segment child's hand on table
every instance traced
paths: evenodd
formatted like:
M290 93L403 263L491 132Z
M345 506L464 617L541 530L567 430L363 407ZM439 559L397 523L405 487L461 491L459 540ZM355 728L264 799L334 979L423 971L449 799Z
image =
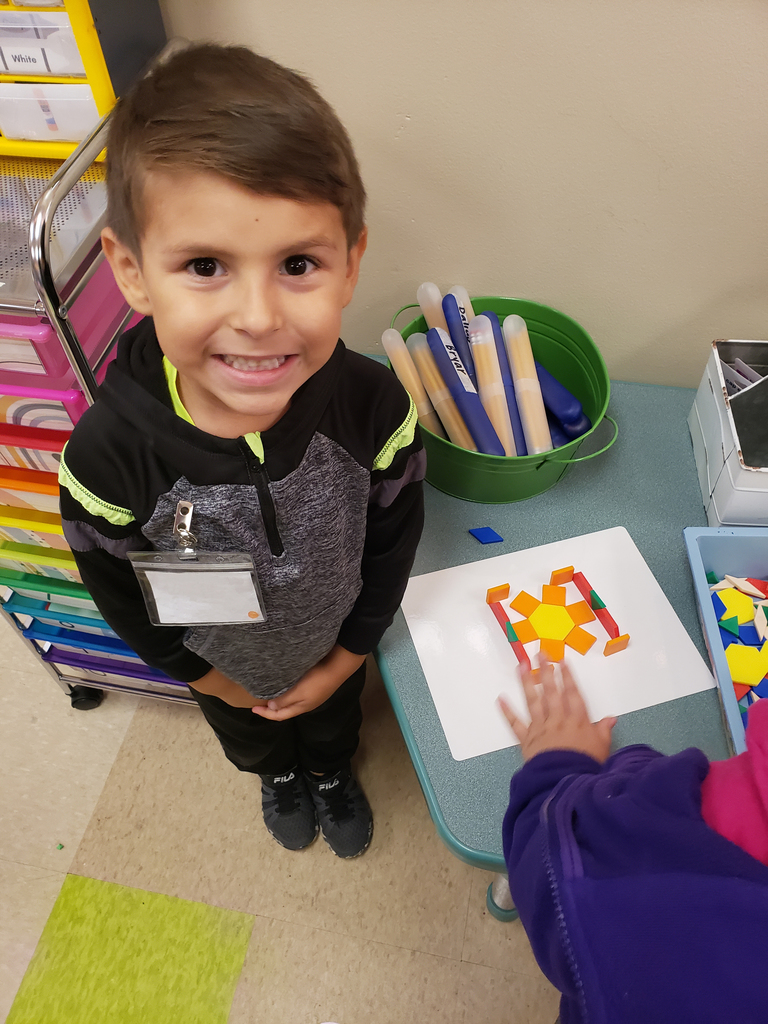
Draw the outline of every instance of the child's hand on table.
M520 742L523 758L526 762L539 753L549 750L572 750L584 753L602 763L609 755L612 729L616 722L616 718L604 718L595 724L590 721L584 700L567 666L562 664L560 673L561 685L555 679L555 667L540 655L538 671L520 668L520 677L531 719L527 726L516 715L503 696L499 696L499 705Z
M311 669L289 690L277 697L269 700L266 706L254 706L252 711L262 717L275 721L282 721L310 711L320 706L356 671L365 660L365 656L354 655L337 644L327 656Z

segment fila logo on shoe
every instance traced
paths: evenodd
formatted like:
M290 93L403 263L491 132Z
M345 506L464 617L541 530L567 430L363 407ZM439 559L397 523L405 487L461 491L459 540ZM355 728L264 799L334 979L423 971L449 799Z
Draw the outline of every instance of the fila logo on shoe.
M273 781L278 784L290 782L296 777L293 771L287 775L283 776L276 776Z
M318 791L329 790L335 788L339 784L340 780L336 777L334 780L318 784Z

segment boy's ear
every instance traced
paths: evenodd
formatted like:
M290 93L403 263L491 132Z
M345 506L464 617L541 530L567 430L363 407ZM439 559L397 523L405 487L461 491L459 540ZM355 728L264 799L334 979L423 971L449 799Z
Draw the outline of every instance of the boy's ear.
M347 269L346 274L346 287L343 305L346 307L351 300L358 280L361 261L367 247L368 233L367 226L364 226L359 238L355 245L351 247L348 253Z
M147 315L152 315L151 303L147 294L139 260L135 254L117 238L111 228L105 228L101 233L102 248L121 292L128 303L135 311Z

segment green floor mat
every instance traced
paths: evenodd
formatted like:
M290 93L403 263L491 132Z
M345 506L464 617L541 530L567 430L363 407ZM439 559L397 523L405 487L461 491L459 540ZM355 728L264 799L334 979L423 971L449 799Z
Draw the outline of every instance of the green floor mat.
M177 1024L226 1024L236 983L240 975L253 924L253 916L69 874L66 878L5 1024Z

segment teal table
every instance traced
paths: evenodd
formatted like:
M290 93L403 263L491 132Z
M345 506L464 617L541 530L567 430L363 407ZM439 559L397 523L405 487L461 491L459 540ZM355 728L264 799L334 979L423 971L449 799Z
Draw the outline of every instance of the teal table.
M683 527L707 525L686 420L696 393L691 389L613 382L609 412L619 424L619 438L607 453L575 466L550 491L522 502L504 505L486 505L455 499L426 485L426 524L412 576L617 526L626 527L703 657L709 663L696 611L694 591L682 535ZM504 872L500 824L507 805L509 780L522 761L517 746L459 762L452 758L402 612L398 612L377 653L377 660L438 833L457 857L481 869ZM615 747L643 741L668 754L691 746L698 746L713 760L730 755L715 689L622 716L614 730ZM466 531L488 525L505 539L501 544L481 545ZM595 451L610 439L610 424L603 423L593 439Z

